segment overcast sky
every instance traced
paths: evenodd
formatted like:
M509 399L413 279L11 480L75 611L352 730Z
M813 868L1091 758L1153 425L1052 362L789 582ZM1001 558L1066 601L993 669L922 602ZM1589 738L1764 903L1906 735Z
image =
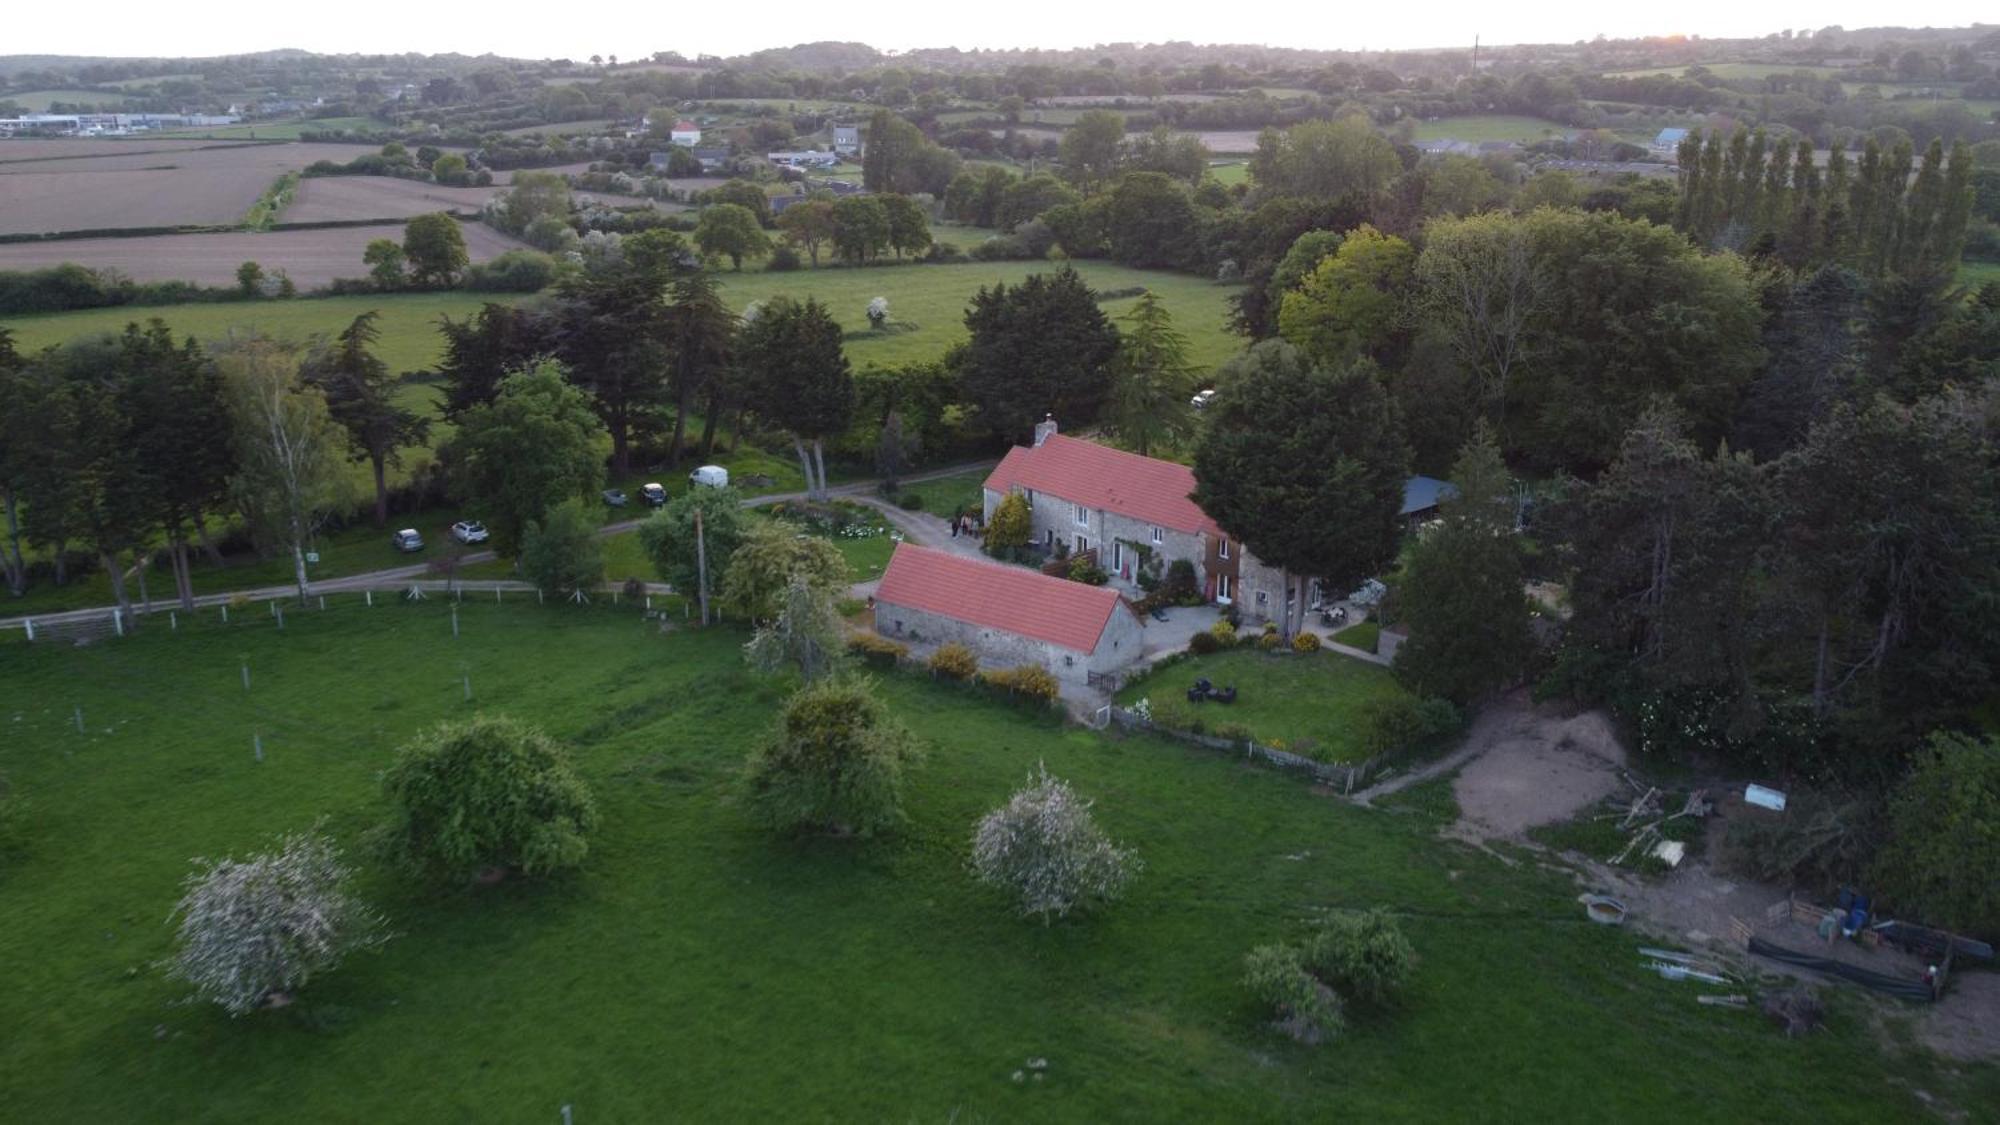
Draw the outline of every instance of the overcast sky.
M822 39L863 41L888 51L928 46L1065 48L1120 41L1186 40L1201 43L1257 43L1327 49L1438 47L1468 45L1477 33L1485 43L1566 42L1594 37L1680 34L1735 38L1830 25L1960 26L2000 17L1994 1L1928 0L1894 5L1834 0L1817 3L1686 0L1676 4L1495 3L1451 0L1406 4L1261 3L1253 6L1171 0L1112 3L1071 0L1010 0L1002 3L896 0L681 4L603 0L572 6L525 3L444 4L422 0L342 0L332 4L273 3L268 0L213 0L183 7L146 0L106 0L84 5L18 0L0 27L0 54L206 56L288 47L324 52L455 52L541 58L610 55L636 59L661 50L726 55Z

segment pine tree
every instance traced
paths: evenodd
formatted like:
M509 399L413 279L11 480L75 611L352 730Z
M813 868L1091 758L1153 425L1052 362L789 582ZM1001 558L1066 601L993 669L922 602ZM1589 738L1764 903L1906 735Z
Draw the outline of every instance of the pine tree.
M1170 313L1149 290L1132 311L1118 319L1132 326L1121 337L1107 409L1107 425L1121 441L1144 456L1162 445L1178 445L1192 434L1195 422L1190 402L1198 369L1187 359L1188 341L1174 327Z

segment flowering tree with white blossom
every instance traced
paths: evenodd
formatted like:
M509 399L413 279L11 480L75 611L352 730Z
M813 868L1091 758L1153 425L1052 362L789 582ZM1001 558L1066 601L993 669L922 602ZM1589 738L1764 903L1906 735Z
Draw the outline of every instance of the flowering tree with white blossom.
M375 947L389 939L380 916L345 890L349 874L331 840L316 833L297 833L280 838L277 850L244 859L194 860L198 869L185 880L186 892L169 918L179 917L178 950L166 963L167 974L192 985L198 998L219 1004L234 1015L288 1002L290 994L315 975L333 969L349 951Z
M1050 775L1043 764L1007 803L984 817L974 832L972 864L981 881L1017 892L1024 916L1040 916L1044 923L1090 904L1114 900L1142 866L1134 851L1117 847L1094 822L1089 802L1077 796L1067 783Z

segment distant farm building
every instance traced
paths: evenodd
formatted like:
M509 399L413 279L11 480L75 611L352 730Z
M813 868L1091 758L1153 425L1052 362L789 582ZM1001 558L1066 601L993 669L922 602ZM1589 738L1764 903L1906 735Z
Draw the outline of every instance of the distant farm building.
M691 121L683 119L675 123L670 132L670 142L675 145L692 148L698 146L702 139L702 132L698 125Z
M859 153L862 146L859 126L835 126L832 131L832 146L835 152L845 156L851 156Z
M805 150L806 151L772 152L767 154L768 159L776 166L793 168L832 167L840 163L840 157L837 153L829 151Z

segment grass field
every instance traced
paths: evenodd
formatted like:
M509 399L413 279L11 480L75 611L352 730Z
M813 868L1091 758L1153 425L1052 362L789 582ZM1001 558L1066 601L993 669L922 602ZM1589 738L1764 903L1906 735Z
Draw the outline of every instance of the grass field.
M1301 754L1332 762L1358 761L1367 756L1362 737L1363 719L1371 703L1404 693L1385 668L1329 651L1311 654L1267 653L1246 647L1185 660L1120 690L1116 699L1124 706L1148 698L1156 708L1168 700L1194 707L1211 732L1220 724L1240 724L1266 745L1277 741ZM1186 704L1185 692L1196 678L1208 678L1216 687L1235 686L1240 692L1234 704Z
M1249 179L1249 163L1240 161L1209 166L1208 175L1224 185L1234 185L1240 183L1247 183Z
M962 313L977 289L1002 280L1012 285L1031 273L1058 270L1059 263L995 262L929 266L730 273L719 274L725 299L739 312L751 301L785 295L800 300L817 297L847 331L847 353L855 365L904 363L938 358L952 345L966 338ZM1072 263L1085 282L1100 292L1144 286L1156 292L1174 316L1176 328L1189 338L1191 358L1204 367L1217 365L1241 348L1242 340L1226 331L1227 299L1235 288L1188 275L1134 269L1098 262ZM877 295L889 298L892 319L905 327L880 334L867 329L865 307ZM1131 309L1137 297L1104 302L1101 307L1113 318Z
M1370 652L1376 651L1380 632L1380 625L1372 619L1358 622L1340 630L1333 635L1333 639L1339 643Z
M491 299L509 303L513 296L463 293L427 293L238 303L191 304L159 307L126 306L28 317L0 318L0 326L13 330L17 348L26 352L96 333L121 331L126 324L160 316L177 332L210 339L233 330L252 330L301 341L315 334L335 334L364 311L379 310L378 326L383 334L377 353L392 370L404 372L430 368L441 355L441 338L435 327L440 316L464 317Z
M1515 115L1479 115L1415 122L1414 135L1418 141L1449 139L1472 142L1503 141L1531 142L1565 134L1571 130L1566 127L1544 119Z
M2000 262L1990 261L1964 261L1961 265L1958 277L1960 283L1974 287L1990 282L2000 282Z
M383 127L382 123L367 117L337 117L331 118L243 123L227 126L212 126L160 132L159 136L178 137L193 137L223 140L271 139L298 140L303 132L324 132L336 130L368 130Z
M990 471L982 469L907 485L901 490L900 497L915 494L922 497L921 511L947 519L955 513L966 510L979 511L983 505L983 483Z
M126 96L76 88L43 89L0 95L0 102L13 102L31 113L47 112L52 103L60 102L115 109L125 104Z
M1692 988L1639 972L1628 935L1584 923L1570 878L1437 839L1450 788L1422 785L1379 812L1332 802L1295 780L1199 749L1064 728L947 687L891 676L881 690L930 751L909 781L907 830L879 840L777 839L751 825L736 796L742 757L778 709L786 685L746 671L734 628L663 635L630 610L465 602L453 640L448 607L435 601L290 615L283 633L255 614L83 649L0 646L8 692L0 764L26 808L0 880L0 952L10 979L0 998L0 1095L18 1120L156 1121L371 1120L554 1121L713 1120L1324 1120L1331 1111L1363 1120L1915 1120L1926 1112L1912 1090L1972 1107L2000 1096L1993 1068L1943 1068L1920 1056L1882 1057L1859 1003L1831 989L1828 1031L1792 1042L1754 1015L1697 1007ZM567 877L437 891L380 870L358 844L381 815L376 778L398 744L440 719L495 712L534 722L569 743L602 813L584 868ZM170 951L167 915L192 856L240 854L316 821L350 849L361 893L387 913L398 938L309 985L292 1007L236 1019L190 1004L152 966ZM1101 915L1047 926L1021 920L965 873L970 828L1040 761L1094 800L1099 821L1146 863L1126 899ZM1358 1012L1338 1043L1307 1050L1269 1031L1237 982L1249 946L1296 933L1315 907L1378 904L1397 910L1422 959L1413 987L1391 1012ZM1047 1059L1046 1080L1026 1078L1028 1058Z

